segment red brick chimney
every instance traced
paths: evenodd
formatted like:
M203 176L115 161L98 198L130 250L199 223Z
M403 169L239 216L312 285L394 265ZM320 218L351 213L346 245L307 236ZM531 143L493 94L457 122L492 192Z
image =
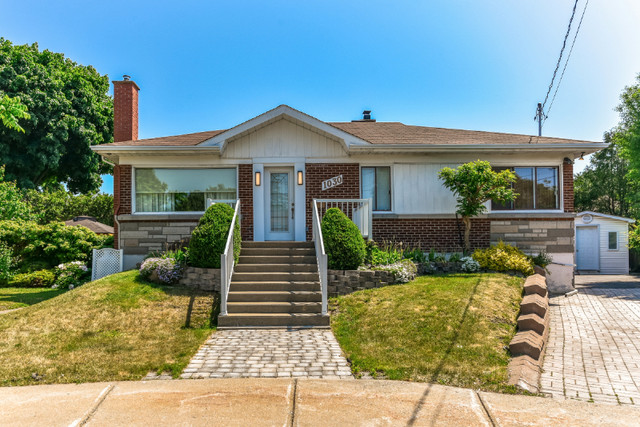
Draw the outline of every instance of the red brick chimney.
M130 80L130 76L124 75L122 81L113 81L114 87L114 142L134 140L138 140L138 95L139 87L134 81Z

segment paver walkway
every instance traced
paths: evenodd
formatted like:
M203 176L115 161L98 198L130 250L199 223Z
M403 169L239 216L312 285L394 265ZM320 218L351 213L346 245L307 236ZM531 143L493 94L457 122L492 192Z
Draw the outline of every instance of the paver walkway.
M182 374L180 378L281 377L336 378L352 378L351 369L330 329L240 329L216 331L198 351Z
M541 390L555 397L594 401L598 403L613 403L640 404L640 287L607 285L603 284L601 288L590 281L588 287L578 287L578 294L570 297L559 296L550 299L551 326L549 340L544 362L544 371L541 378Z

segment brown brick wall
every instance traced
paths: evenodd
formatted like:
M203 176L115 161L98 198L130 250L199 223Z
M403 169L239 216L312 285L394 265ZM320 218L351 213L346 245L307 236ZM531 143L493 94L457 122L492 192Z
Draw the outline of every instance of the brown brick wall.
M114 215L131 214L132 212L132 167L129 165L116 165L114 168ZM119 250L118 241L119 232L117 223L114 222L114 247Z
M563 186L564 208L564 212L574 212L574 191L573 168L573 163L563 163L563 167L562 171L563 175Z
M138 86L132 81L114 81L114 142L134 140L138 140Z
M373 218L373 239L378 242L387 241L403 242L408 247L419 247L426 252L432 248L438 251L461 251L463 246L464 230L464 225L461 220L442 218L422 218L416 219L394 218ZM490 241L490 219L472 219L470 241L472 248L483 248L488 246Z
M307 240L311 240L312 236L312 202L314 198L319 199L355 199L360 198L360 187L359 164L351 164L347 163L337 164L324 164L306 163L305 168L306 213L307 235ZM343 175L343 184L324 191L322 191L322 181L339 175Z
M238 166L238 194L241 201L241 229L242 239L244 240L253 241L253 164L242 164Z

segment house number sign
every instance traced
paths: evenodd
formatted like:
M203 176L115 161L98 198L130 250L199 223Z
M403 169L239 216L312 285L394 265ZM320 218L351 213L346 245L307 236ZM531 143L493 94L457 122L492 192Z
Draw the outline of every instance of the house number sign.
M340 175L326 180L322 182L322 191L327 190L334 187L342 184L343 182L343 177L344 176Z

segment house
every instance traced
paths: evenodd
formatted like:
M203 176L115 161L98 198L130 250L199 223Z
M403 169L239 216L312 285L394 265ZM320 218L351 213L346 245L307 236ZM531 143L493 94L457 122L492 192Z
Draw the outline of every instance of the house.
M609 274L629 274L629 255L628 240L629 224L634 224L635 220L616 216L603 214L595 212L586 211L578 213L575 221L576 233L576 266L577 272Z
M114 228L108 225L98 222L96 218L91 216L78 216L64 222L66 226L82 226L92 231L97 234L114 234Z
M218 202L233 203L240 199L242 240L256 242L274 240L309 241L312 237L312 208L314 199L318 199L321 210L340 201L351 204L345 209L367 236L377 241L394 240L425 250L450 251L462 249L462 225L455 215L455 197L439 180L438 173L442 168L480 159L490 161L495 168L510 168L519 176L514 188L520 195L515 202L504 205L490 204L488 214L473 219L471 241L473 247L485 247L500 240L516 244L526 252L536 254L545 249L558 264L549 267L565 273L551 275L566 282L573 280L574 245L573 159L604 148L607 144L557 138L407 125L402 123L376 121L367 110L362 119L343 122L326 122L286 105L281 105L228 129L138 140L138 85L126 76L122 81L114 81L114 143L91 147L114 166L115 226L115 246L124 249L125 268L131 268L150 251L162 249L164 244L188 237L208 204Z

